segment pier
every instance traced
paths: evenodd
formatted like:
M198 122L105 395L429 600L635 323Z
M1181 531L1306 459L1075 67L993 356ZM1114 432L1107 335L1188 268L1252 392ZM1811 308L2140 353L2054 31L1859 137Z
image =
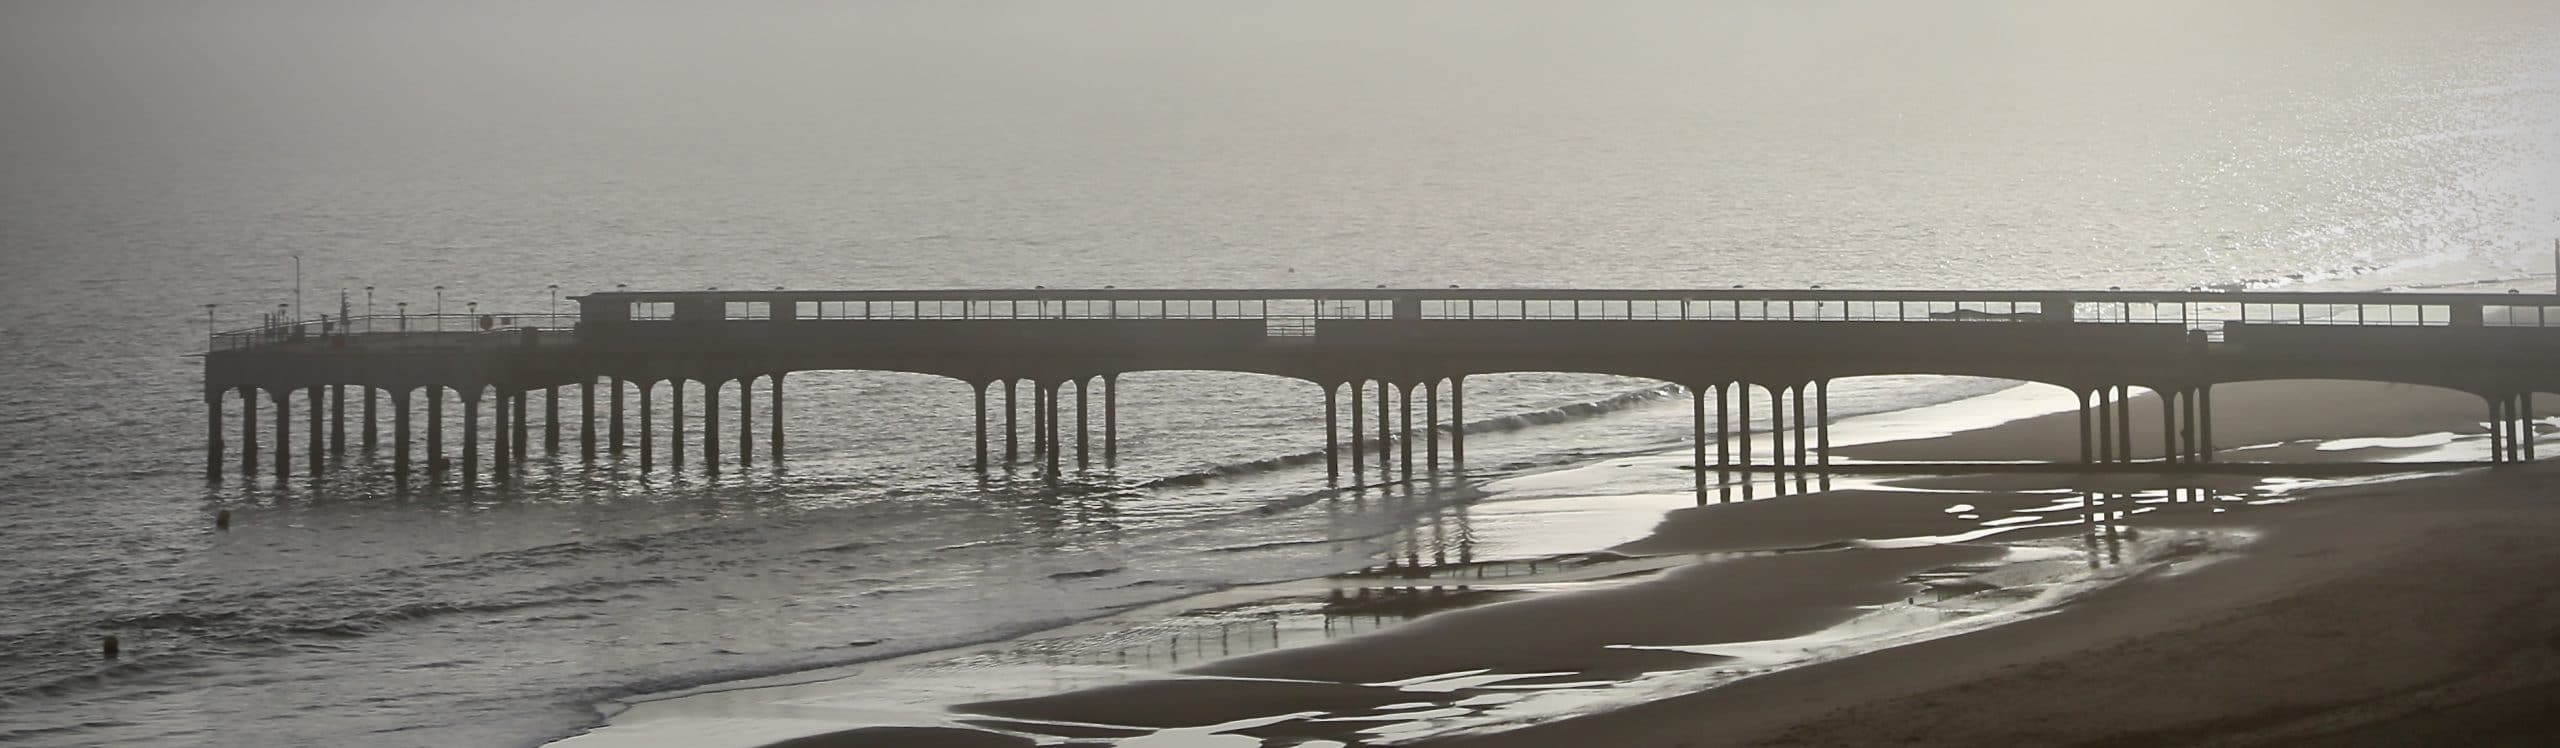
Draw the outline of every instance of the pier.
M211 334L205 359L206 476L295 473L295 420L302 421L301 467L315 476L346 454L351 423L362 453L389 448L393 476L443 475L467 485L513 481L539 441L546 457L633 460L643 470L719 470L786 459L787 375L812 370L898 371L950 377L971 387L974 409L974 467L1028 466L1055 481L1068 467L1117 462L1119 378L1134 371L1197 370L1256 373L1308 381L1321 388L1328 475L1424 474L1464 465L1467 377L1518 372L1596 373L1663 380L1692 392L1692 453L1702 487L1708 471L1829 467L1831 382L1870 375L1950 375L2050 383L2079 397L2079 466L2214 469L2213 387L2234 382L2301 379L2367 380L2448 388L2480 396L2495 463L2534 459L2531 395L2560 388L2560 294L2031 291L1446 289L806 291L605 292L575 297L575 315L375 315L300 321ZM689 392L702 417L701 444L685 442ZM665 443L651 394L660 387L671 393ZM2134 444L2137 419L2162 426L2159 444ZM460 435L443 434L446 407L460 408ZM2138 393L2157 394L2158 412L2134 413ZM736 424L733 450L721 434L723 420Z

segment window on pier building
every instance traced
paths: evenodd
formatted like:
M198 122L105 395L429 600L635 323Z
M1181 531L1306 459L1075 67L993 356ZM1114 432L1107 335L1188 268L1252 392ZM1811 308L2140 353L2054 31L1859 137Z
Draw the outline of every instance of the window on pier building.
M631 302L629 319L636 321L658 321L673 319L675 306L673 302L657 301L653 302Z
M754 301L740 302L726 302L724 320L768 320L772 318L770 302Z

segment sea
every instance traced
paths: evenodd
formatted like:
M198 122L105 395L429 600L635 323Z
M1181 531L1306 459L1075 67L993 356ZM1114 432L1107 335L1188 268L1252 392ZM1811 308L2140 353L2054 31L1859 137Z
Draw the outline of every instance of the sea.
M210 330L254 325L264 313L543 312L603 290L1318 287L2411 288L2499 281L2548 285L2560 219L2560 4L2544 0L2132 0L1884 2L1149 0L757 1L30 0L0 4L0 683L0 745L533 746L593 727L617 700L1011 637L1188 595L1369 566L1430 506L1398 501L1324 511L1322 397L1312 384L1254 375L1151 371L1122 378L1119 459L1048 485L1023 472L973 473L965 384L877 371L792 374L788 459L711 477L541 454L512 488L394 487L385 457L356 448L319 477L205 479L200 354ZM1522 374L1469 379L1470 480L1685 448L1683 392L1646 379ZM1878 376L1836 385L1834 417L1902 410L2002 391L2002 381Z

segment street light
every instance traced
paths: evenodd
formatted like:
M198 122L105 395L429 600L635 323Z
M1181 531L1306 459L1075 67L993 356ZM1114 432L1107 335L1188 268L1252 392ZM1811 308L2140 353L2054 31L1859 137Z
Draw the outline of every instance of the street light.
M557 318L557 306L559 285L557 283L546 286L550 296L550 303L549 316Z
M209 337L215 333L215 320L214 311L217 305L210 303L202 305L206 312L207 329Z
M435 298L433 318L436 330L441 331L443 326L442 313L443 293L446 287L440 284L433 287Z
M375 286L368 285L364 287L366 302L366 316L370 317L374 315L374 310L373 297Z
M402 332L408 331L408 322L406 316L406 307L408 303L404 301L395 304L399 319L398 329Z

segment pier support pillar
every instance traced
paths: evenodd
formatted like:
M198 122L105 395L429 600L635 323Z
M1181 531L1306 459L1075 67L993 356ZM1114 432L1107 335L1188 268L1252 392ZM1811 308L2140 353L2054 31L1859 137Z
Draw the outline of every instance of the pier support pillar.
M2116 462L2115 456L2113 415L2114 409L2110 401L2113 391L2112 386L2098 388L2093 394L2094 404L2096 411L2096 441L2097 461L2102 464Z
M1340 437L1338 417L1339 405L1338 384L1328 382L1323 385L1324 393L1325 415L1324 419L1326 446L1325 457L1328 481L1338 481L1340 476Z
M321 385L311 385L306 388L306 403L308 410L306 416L307 434L306 467L309 476L317 478L323 470L326 444L323 428L327 402Z
M365 453L370 454L377 451L379 446L379 423L377 413L378 388L368 385L363 387L364 399L362 406L363 428L361 442L361 448Z
M669 453L670 473L681 474L686 460L686 442L685 405L686 379L671 379L667 383L670 388Z
M1770 392L1772 423L1770 431L1772 456L1771 466L1782 468L1787 465L1789 427L1786 412L1789 398L1786 387L1771 387Z
M531 393L529 389L517 390L510 398L513 410L510 422L513 430L511 445L513 451L511 465L519 468L528 461L530 444L529 431L528 403Z
M1102 376L1104 405L1104 459L1106 466L1117 467L1117 374Z
M1425 424L1427 464L1428 471L1435 474L1440 470L1441 430L1441 422L1439 416L1439 379L1435 378L1426 381L1423 385L1425 397Z
M1714 385L1716 401L1716 435L1717 465L1720 475L1732 464L1732 450L1729 441L1731 437L1731 396L1735 388L1733 383L1727 382Z
M429 385L424 389L425 409L425 451L423 456L427 471L432 475L441 475L444 471L443 434L444 418L443 414L444 394L442 385Z
M2078 430L2080 453L2079 462L2084 465L2094 464L2094 457L2092 430L2094 417L2091 411L2090 400L2093 395L2093 391L2074 388L2075 401L2078 418Z
M389 397L394 413L393 421L394 475L397 480L405 482L411 473L411 433L411 404L410 389L392 390Z
M1451 377L1451 461L1454 468L1463 471L1465 463L1465 439L1468 423L1465 416L1464 405L1464 375Z
M1819 465L1828 468L1831 464L1831 454L1830 421L1828 417L1828 380L1815 380L1816 400L1816 425L1818 436L1817 448Z
M1345 384L1349 394L1350 434L1350 448L1355 484L1367 481L1365 469L1366 459L1364 417L1365 410L1363 402L1366 381L1354 379Z
M1807 418L1807 385L1799 382L1793 389L1795 435L1793 441L1795 465L1800 468L1811 464L1809 444L1813 426Z
M224 431L224 399L227 395L219 390L207 393L205 398L207 410L207 457L206 476L209 481L219 482L222 478L225 456Z
M753 376L739 378L739 394L738 461L741 468L751 467L753 463L754 425L754 407L753 388L758 377ZM980 411L983 415L983 406Z
M1038 383L1038 387L1044 394L1042 412L1044 419L1044 441L1046 448L1046 479L1054 483L1062 476L1060 438L1059 398L1063 380Z
M2523 453L2522 457L2525 462L2535 461L2536 457L2535 452L2536 432L2534 428L2533 393L2528 392L2518 395L2518 436Z
M1740 460L1740 465L1746 470L1754 466L1753 443L1753 423L1754 415L1751 408L1750 397L1753 385L1747 382L1735 382L1739 418L1736 424L1738 435L1737 456Z
M2211 395L2213 385L2207 384L2198 389L2198 395L2200 455L2202 462L2210 463L2215 460L2216 452L2213 436L2213 419Z
M2116 405L2118 409L2116 424L2119 431L2117 440L2120 462L2131 463L2135 461L2131 426L2132 418L2130 399L2130 385L2116 385Z
M560 417L559 388L555 385L544 387L545 412L544 432L545 456L555 458L559 456L560 446Z
M1399 403L1400 416L1398 445L1401 458L1401 476L1410 479L1414 473L1414 405L1412 401L1414 385L1407 383L1398 383L1395 388Z
M721 469L720 449L721 441L719 432L720 418L720 393L723 383L717 380L703 380L703 408L705 415L703 422L704 467L706 475L718 475Z
M589 377L579 384L581 401L580 414L581 419L579 431L580 438L581 460L585 462L593 462L597 456L596 421L597 401L595 395L595 378Z
M637 416L638 426L638 448L641 472L647 473L654 468L654 399L652 391L654 382L647 380L634 381L639 406ZM618 423L622 413L617 409L615 415ZM620 394L618 386L616 394Z
M1034 380L1032 384L1031 412L1031 460L1034 464L1035 469L1043 469L1050 445L1050 433L1048 425L1049 409L1049 393L1044 383Z
M972 382L975 407L973 413L975 444L974 468L983 474L989 467L989 434L987 410L989 398L987 392L992 383Z
M2164 449L2161 461L2166 464L2177 464L2181 462L2178 446L2178 408L2176 391L2168 389L2156 389L2155 394L2161 399L2162 413L2162 434Z
M1377 380L1375 394L1376 400L1377 456L1383 478L1393 480L1393 452L1390 385L1384 380Z
M1078 398L1075 403L1076 428L1075 433L1077 439L1076 458L1079 469L1089 468L1090 429L1089 408L1091 399L1090 395L1095 378L1083 377L1076 380Z
M1707 389L1692 384L1689 388L1692 398L1692 456L1693 482L1702 504L1707 482L1705 476L1707 469L1706 405Z
M334 457L343 457L346 451L346 430L347 422L345 410L345 385L341 384L329 385L331 430L330 437L330 454Z
M605 380L609 388L608 401L608 449L611 456L619 458L625 451L626 437L626 425L625 380L618 377L610 377Z
M276 434L273 464L273 475L280 480L288 478L291 447L291 424L290 419L291 389L274 389L268 391L268 396L275 407L274 426Z
M480 390L474 389L460 391L464 415L462 423L463 435L463 446L462 481L467 485L476 483L478 479L478 469L480 460L479 417Z
M1021 389L1021 379L1004 379L1004 464L1018 464L1021 459L1021 429L1016 423L1022 408L1016 404L1016 389Z
M772 408L769 420L770 442L770 452L772 460L778 466L785 457L785 425L784 380L786 372L776 372L771 375L772 381Z
M514 409L511 402L513 398L502 388L493 388L491 431L492 479L501 484L508 482L514 450L511 438L516 432L511 426Z

